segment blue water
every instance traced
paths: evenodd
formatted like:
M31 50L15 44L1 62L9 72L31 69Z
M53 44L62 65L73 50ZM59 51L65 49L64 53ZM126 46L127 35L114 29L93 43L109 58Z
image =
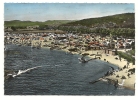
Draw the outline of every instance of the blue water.
M94 84L89 84L90 81L96 80L101 77L109 70L111 70L109 66L111 66L115 68L117 68L117 66L98 60L89 61L88 63L81 63L77 60L80 56L81 55L76 55L66 54L65 52L56 50L50 51L51 50L45 48L41 49L31 49L31 47L27 46L6 45L7 51L6 49L5 58L5 67L3 67L7 70L23 70L37 66L42 66L42 67L32 70L26 73L24 73L14 78L5 81L4 88L5 95L135 95L135 91L126 89L124 88L117 88L117 89L111 84L109 84L105 82L100 81Z

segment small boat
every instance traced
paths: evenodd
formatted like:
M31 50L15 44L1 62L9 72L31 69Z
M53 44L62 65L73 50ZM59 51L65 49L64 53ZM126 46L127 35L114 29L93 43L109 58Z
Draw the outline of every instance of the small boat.
M17 46L23 46L21 44L17 44Z
M42 47L38 46L35 48L39 49Z
M17 74L17 73L14 72L13 74L7 74L7 77L8 79L13 78L18 75Z
M32 49L37 48L35 46L31 46Z
M95 60L97 58L93 58L88 60L84 59L84 56L80 58L78 58L80 62L85 63L92 60Z

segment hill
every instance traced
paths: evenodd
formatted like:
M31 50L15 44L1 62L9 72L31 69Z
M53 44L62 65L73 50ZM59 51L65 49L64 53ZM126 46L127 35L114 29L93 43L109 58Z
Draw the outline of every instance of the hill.
M101 17L97 18L93 18L85 19L73 22L69 22L69 23L62 25L65 26L80 26L95 27L102 27L102 28L104 27L109 28L113 27L114 28L135 28L135 13L123 13L125 14L120 14L109 16Z
M135 28L135 13L125 13L123 14L119 14L110 16L106 16L102 17L94 18L83 19L78 21L72 20L49 20L44 22L40 22L36 21L35 22L31 21L22 21L18 20L6 21L4 22L4 26L8 27L7 26L21 27L32 26L37 25L41 26L44 25L57 26L61 25L59 26L82 26L93 27L91 28L96 27L100 27L105 28L103 27L110 28Z
M41 25L39 26L44 25L57 26L63 24L65 24L69 22L72 22L72 20L49 20L44 22L40 22L36 21L35 22L31 21L23 21L17 20L14 20L10 21L4 21L4 26L7 27L12 27L10 26L18 27L24 27L28 26Z

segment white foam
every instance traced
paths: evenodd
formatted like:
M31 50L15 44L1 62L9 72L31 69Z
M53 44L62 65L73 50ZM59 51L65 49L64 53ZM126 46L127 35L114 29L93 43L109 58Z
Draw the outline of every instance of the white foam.
M12 75L12 77L15 77L21 74L25 73L29 71L37 68L38 68L43 66L39 66L35 67L29 68L25 70L19 70L17 74L16 75Z

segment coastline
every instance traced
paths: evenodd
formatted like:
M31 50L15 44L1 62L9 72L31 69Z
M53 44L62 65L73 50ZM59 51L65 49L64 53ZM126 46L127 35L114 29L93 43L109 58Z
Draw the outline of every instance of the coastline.
M122 71L115 72L115 73L114 75L106 76L104 77L112 80L118 80L118 83L121 83L122 81L121 77L123 76L127 77L126 78L124 83L121 87L127 88L128 89L135 90L135 74L131 75L130 78L128 78L127 73L128 70L134 68L135 68L135 64L134 66L131 62L129 65L127 69L124 69L123 70L124 65L127 65L127 61L126 60L122 58L121 62L119 59L117 60L114 58L118 56L114 56L109 54L108 56L104 53L103 52L102 50L90 50L88 51L82 51L81 54L79 54L78 52L74 52L71 54L76 54L80 55L82 54L85 53L89 53L88 57L90 58L94 58L94 56L90 56L90 54L97 54L97 52L102 52L101 55L102 53L102 55L101 59L98 59L105 62L108 61L107 63L114 64L112 65L118 66L118 67L123 69ZM62 50L60 51L69 52L68 49L60 49ZM120 77L116 77L118 74ZM106 59L106 61L103 60Z
M135 90L135 74L131 75L129 79L127 76L126 70L127 71L130 69L135 68L135 65L131 64L133 63L130 63L128 69L125 69L121 71L115 72L115 74L113 75L106 76L104 77L112 80L118 80L118 83L121 83L122 81L121 76L122 78L123 74L126 78L124 83L121 87L127 88L133 90ZM108 56L102 51L104 50L90 50L88 51L81 51L81 54L78 52L71 52L72 54L76 54L80 55L86 53L89 53L88 57L91 58L95 58L95 56L89 56L92 54L97 54L97 52L102 55L101 59L98 59L105 62L108 63L118 66L119 68L123 68L125 64L126 66L127 62L126 60L122 58L121 62L119 59L117 60L114 58L117 57L109 54ZM68 47L65 49L58 49L61 51L67 52L69 53ZM50 47L43 47L43 46L40 48L45 48L50 49ZM116 77L118 74L120 77ZM60 45L59 47L61 47ZM55 50L57 50L56 48ZM105 60L106 58L106 62Z

